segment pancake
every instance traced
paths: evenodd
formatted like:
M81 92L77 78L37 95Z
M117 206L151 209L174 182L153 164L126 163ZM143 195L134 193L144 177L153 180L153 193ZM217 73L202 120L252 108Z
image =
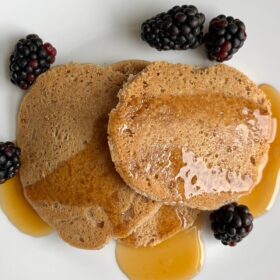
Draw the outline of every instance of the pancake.
M21 105L18 117L18 133L17 142L22 150L22 164L20 176L26 198L41 217L58 232L62 239L74 246L86 249L97 249L103 247L112 237L117 238L126 237L137 227L154 215L162 205L136 193L126 185L115 170L111 160L107 142L107 129L108 113L117 103L117 93L130 74L128 70L119 71L109 67L105 68L87 64L69 64L55 67L40 76L25 97ZM146 64L135 62L139 70Z
M171 205L182 204L202 210L211 210L219 208L223 205L236 200L243 195L248 194L260 180L263 169L267 162L269 146L275 135L275 127L276 121L271 116L271 106L265 94L246 76L234 68L222 64L206 68L196 68L185 65L157 62L149 65L139 74L134 77L119 93L119 102L116 108L110 113L108 129L110 150L116 169L127 184L137 192L150 198Z
M187 229L191 227L195 221L199 212L198 210L192 209L185 206L173 206L163 205L155 215L143 224L137 228L132 234L125 238L120 240L120 242L133 247L151 247L156 245L164 241L178 233L183 230Z

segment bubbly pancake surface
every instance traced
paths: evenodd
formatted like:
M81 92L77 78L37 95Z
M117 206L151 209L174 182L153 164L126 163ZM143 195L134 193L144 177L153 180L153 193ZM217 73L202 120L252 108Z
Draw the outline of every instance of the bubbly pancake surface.
M22 159L21 180L23 184L25 196L34 208L45 221L55 228L64 240L74 246L89 249L95 249L104 246L111 237L124 237L130 234L134 228L148 219L159 209L161 205L137 194L126 185L115 170L112 162L107 144L107 121L109 112L117 104L117 94L130 73L116 71L109 67L105 68L92 65L72 64L63 66L58 66L40 76L23 101L19 112L18 129L18 143L22 150ZM142 66L137 63L137 68L145 67L146 63L140 62Z
M216 209L222 205L235 200L240 196L249 192L260 180L263 168L266 163L269 144L273 139L275 132L275 120L272 119L270 105L264 93L243 74L235 69L225 65L214 66L206 69L194 68L190 66L168 64L159 62L150 65L119 92L119 103L110 115L108 131L111 154L117 170L128 185L150 198L170 204L183 203L191 207L206 210Z

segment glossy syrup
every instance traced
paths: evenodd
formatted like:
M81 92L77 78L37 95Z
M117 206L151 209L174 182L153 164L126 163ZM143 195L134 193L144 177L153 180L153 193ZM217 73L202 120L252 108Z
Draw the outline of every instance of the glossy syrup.
M0 186L0 205L3 211L7 216L12 223L21 231L26 234L36 237L44 236L49 234L53 231L38 215L28 203L25 198L23 194L22 187L18 176L17 176Z
M259 87L264 91L271 102L272 106L272 112L273 116L278 120L277 125L277 130L275 139L270 148L269 155L269 159L263 173L262 179L258 186L253 189L252 193L248 195L241 198L238 202L248 206L255 217L261 216L271 208L278 192L279 188L279 184L280 152L280 94L277 90L270 86L264 84Z
M203 245L200 239L200 227L196 225L189 230L182 232L157 246L152 248L134 248L125 246L121 244L117 244L116 251L116 255L117 261L122 271L132 280L183 280L190 279L194 276L199 273L203 262ZM279 184L280 152L280 93L268 85L260 85L261 89L266 93L272 104L272 112L274 117L278 120L277 127L277 131L275 140L272 144L269 153L269 161L264 171L262 179L258 186L253 190L251 194L242 198L239 202L248 205L254 216L257 217L263 214L270 209L273 204L279 188Z
M162 279L171 280L176 279L181 280L190 279L196 275L200 270L202 266L204 257L203 246L200 237L200 222L197 223L190 229L179 233L173 237L152 248L135 248L123 245L118 243L116 247L116 259L122 271L127 275L129 279L136 280L164 280Z

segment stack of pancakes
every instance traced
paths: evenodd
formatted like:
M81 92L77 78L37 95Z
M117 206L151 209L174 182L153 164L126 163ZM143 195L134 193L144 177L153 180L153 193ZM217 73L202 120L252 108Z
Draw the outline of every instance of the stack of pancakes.
M26 198L42 218L57 231L63 240L76 247L87 249L97 249L102 247L112 238L135 247L156 245L180 231L192 226L200 210L212 210L249 193L259 180L267 160L268 151L275 132L275 123L271 116L270 104L263 92L243 74L229 66L221 65L204 69L183 65L175 65L162 62L150 63L142 61L126 61L104 67L90 64L71 64L54 67L38 78L21 104L18 121L18 144L22 150L22 166L20 176Z

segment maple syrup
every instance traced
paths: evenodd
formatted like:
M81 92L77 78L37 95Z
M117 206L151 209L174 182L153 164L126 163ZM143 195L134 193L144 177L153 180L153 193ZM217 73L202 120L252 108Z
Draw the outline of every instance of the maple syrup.
M198 221L195 225L188 230L182 231L171 238L154 247L146 248L135 248L118 243L116 247L116 259L122 271L132 280L162 280L164 279L169 280L173 279L182 280L190 279L200 272L203 263L204 257L203 245L200 238L201 221Z
M0 205L3 211L7 216L12 223L22 232L29 235L36 237L44 236L49 234L53 231L38 215L28 203L25 198L23 194L22 187L19 178L19 176L15 176L14 178L6 182L2 185L0 185Z
M274 141L271 145L269 152L269 159L267 164L263 172L262 179L249 195L242 197L238 202L247 205L254 216L255 217L261 216L271 208L278 192L279 188L279 184L280 152L280 94L277 90L272 87L268 85L264 84L259 87L264 91L268 98L271 102L272 106L272 115L278 120L277 125L277 131L276 136Z

